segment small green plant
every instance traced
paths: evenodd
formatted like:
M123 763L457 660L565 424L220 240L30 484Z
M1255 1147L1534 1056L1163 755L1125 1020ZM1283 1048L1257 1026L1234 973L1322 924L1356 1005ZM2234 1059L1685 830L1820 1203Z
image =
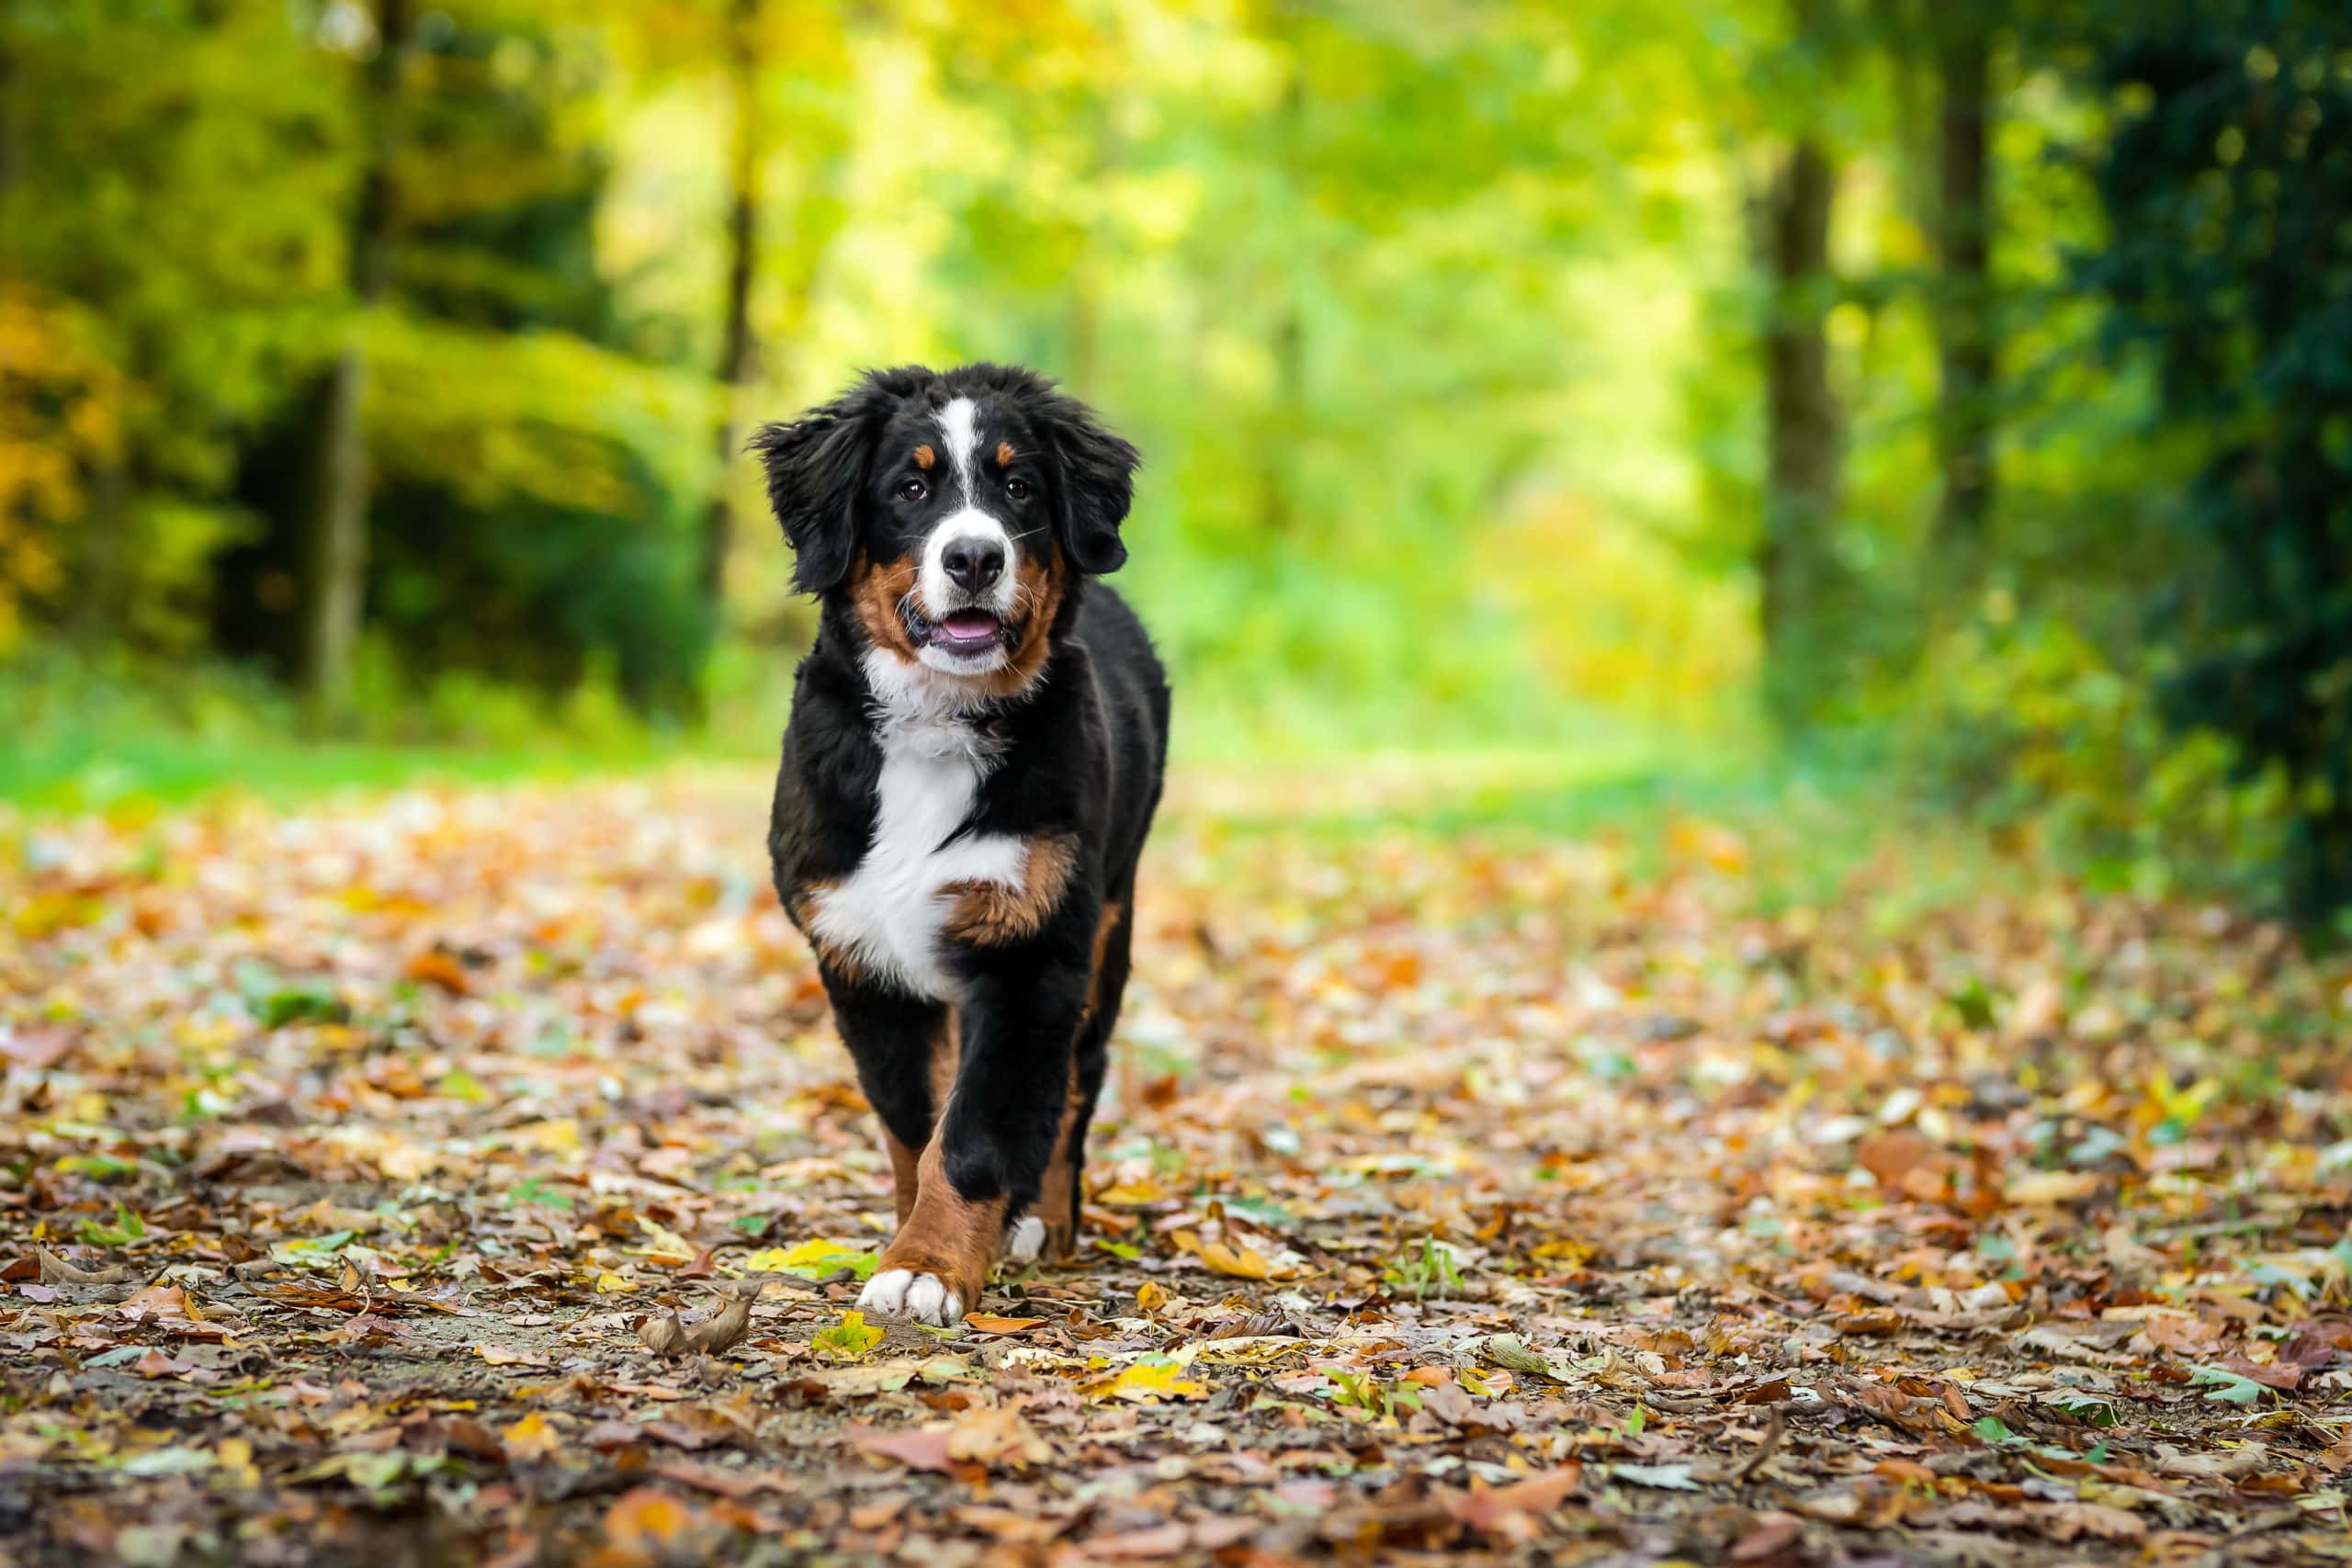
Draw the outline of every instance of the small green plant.
M1325 1373L1334 1386L1328 1396L1334 1405L1359 1407L1376 1419L1394 1416L1397 1410L1419 1411L1422 1405L1418 1391L1407 1386L1383 1386L1370 1371L1356 1373L1328 1368Z
M503 1201L505 1207L541 1206L568 1210L574 1206L574 1201L570 1194L547 1188L545 1177L533 1175L507 1190Z
M1459 1292L1464 1282L1458 1254L1451 1245L1432 1237L1423 1237L1417 1251L1409 1249L1384 1271L1385 1281L1399 1293L1408 1293L1417 1301L1445 1297Z
M107 1226L88 1219L82 1220L79 1228L80 1239L85 1244L107 1247L127 1247L145 1237L148 1232L141 1217L118 1201L116 1205L114 1224Z

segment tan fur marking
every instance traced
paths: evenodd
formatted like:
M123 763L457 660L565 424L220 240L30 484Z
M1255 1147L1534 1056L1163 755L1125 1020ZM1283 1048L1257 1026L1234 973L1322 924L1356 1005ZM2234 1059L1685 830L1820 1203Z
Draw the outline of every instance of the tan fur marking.
M942 933L954 940L986 945L999 945L1024 939L1038 931L1060 901L1075 863L1075 840L1068 835L1040 835L1027 841L1021 886L1017 888L991 881L957 881L944 885L941 890L956 898L942 926Z
M959 1294L967 1311L978 1309L987 1274L1001 1243L1008 1201L1003 1196L975 1201L956 1192L944 1167L944 1139L935 1135L917 1161L917 1193L910 1213L878 1261L877 1271L899 1269L935 1275Z
M936 463L936 455L933 447L926 444L918 446L912 452L912 460L921 470L929 471Z
M911 557L877 567L862 548L852 558L848 590L858 618L873 645L891 651L910 662L917 660L918 651L907 634L899 605L915 587L920 566Z
M905 1225L914 1206L919 1190L921 1150L905 1145L886 1128L883 1134L885 1148L891 1168L897 1222L901 1228Z
M1092 942L1089 988L1080 1017L1080 1029L1093 1017L1099 1000L1104 960L1110 938L1121 913L1121 905L1115 901L1107 901L1104 905Z
M1053 1154L1042 1179L1039 1199L1032 1212L1046 1229L1046 1247L1041 1255L1058 1260L1068 1259L1075 1252L1077 1219L1074 1176L1070 1145L1079 1110L1080 1086L1073 1072Z
M1016 455L1015 451L1010 443L1001 441L995 450L995 459L1000 468L1009 467Z

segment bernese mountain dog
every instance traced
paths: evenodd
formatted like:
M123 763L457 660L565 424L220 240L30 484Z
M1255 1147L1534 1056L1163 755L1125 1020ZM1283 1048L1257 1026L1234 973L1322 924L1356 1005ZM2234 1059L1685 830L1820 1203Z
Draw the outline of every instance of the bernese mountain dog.
M795 553L795 585L820 601L820 630L797 673L769 831L775 886L813 947L839 1030L881 1124L895 1184L898 1229L859 1299L862 1309L949 1326L976 1306L993 1262L1071 1254L1079 1224L1084 1146L1126 976L1136 866L1161 788L1170 699L1160 663L1133 611L1095 578L1120 567L1138 452L1046 378L1023 369L980 363L939 373L915 366L869 373L834 401L757 434L771 502Z

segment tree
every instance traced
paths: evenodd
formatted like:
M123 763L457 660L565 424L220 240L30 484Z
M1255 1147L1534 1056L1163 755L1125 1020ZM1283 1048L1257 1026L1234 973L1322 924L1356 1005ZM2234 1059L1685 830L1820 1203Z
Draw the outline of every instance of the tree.
M1831 376L1826 321L1839 294L1829 250L1838 178L1823 107L1827 85L1846 58L1841 17L1831 0L1792 0L1780 81L1772 86L1788 130L1784 149L1763 188L1749 197L1758 266L1764 275L1762 354L1766 459L1761 525L1756 554L1767 705L1781 724L1794 728L1807 720L1827 682L1826 663L1835 628L1836 530L1840 517L1844 415Z
M347 704L366 585L369 474L362 421L368 367L364 342L365 312L383 297L390 272L394 220L392 166L401 72L411 28L410 0L374 0L372 52L362 71L357 97L367 147L349 226L349 291L355 313L344 343L313 392L312 442L308 462L310 490L302 523L299 565L302 625L297 680L315 718L334 717Z
M1993 6L1973 1L1936 6L1928 21L1938 92L1937 172L1933 230L1938 272L1933 290L1939 381L1936 424L1941 490L1929 555L1939 571L1954 570L1964 584L1981 570L1995 495L1995 381L1997 348L1990 259L1994 223L1991 184Z
M2181 647L2182 668L2166 690L2174 721L2230 737L2249 773L2273 769L2290 784L2293 826L2282 880L2287 905L2308 931L2343 932L2342 913L2352 905L2352 79L2342 67L2352 35L2340 6L2317 0L2091 0L2075 13L2085 83L2112 110L2114 130L2091 165L2110 232L2106 248L2083 259L2078 278L2108 302L2107 344L2118 359L2143 358L2156 369L2159 430L2204 444L2204 466L2180 513L2197 548L2195 564L2157 607L2160 637Z
M1820 679L1817 646L1826 607L1821 601L1830 561L1827 540L1838 513L1843 437L1838 400L1831 383L1825 320L1834 283L1827 249L1838 174L1817 137L1805 133L1793 141L1759 204L1760 249L1769 284L1764 334L1767 476L1758 565L1761 622L1768 661L1768 699L1786 722L1802 719L1811 686Z
M762 109L759 38L761 0L727 0L723 58L731 124L727 164L726 272L717 376L722 397L718 447L722 467L735 458L737 400L756 372L757 346L752 321L752 294L758 253L766 118ZM725 570L733 528L730 488L723 480L715 486L705 523L701 574L703 590L715 618L724 600Z

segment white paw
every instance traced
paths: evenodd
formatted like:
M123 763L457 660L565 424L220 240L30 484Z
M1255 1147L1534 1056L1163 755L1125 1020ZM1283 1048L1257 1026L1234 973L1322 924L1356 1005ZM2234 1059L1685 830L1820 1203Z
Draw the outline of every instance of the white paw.
M1002 1250L1005 1260L1017 1264L1026 1264L1034 1261L1039 1257L1045 1241L1046 1230L1042 1221L1034 1215L1024 1215L1009 1226L1005 1234Z
M900 1269L877 1272L867 1283L859 1296L859 1308L888 1316L906 1316L917 1322L942 1327L958 1325L966 1310L960 1294L934 1275Z

